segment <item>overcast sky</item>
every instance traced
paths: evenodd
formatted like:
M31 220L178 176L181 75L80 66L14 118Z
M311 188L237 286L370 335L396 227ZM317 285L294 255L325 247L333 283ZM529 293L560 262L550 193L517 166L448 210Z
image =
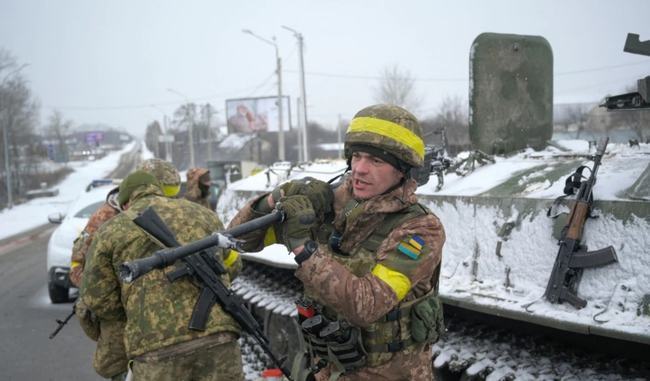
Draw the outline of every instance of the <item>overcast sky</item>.
M627 32L641 34L641 40L650 40L650 1L458 1L411 0L389 1L323 0L319 1L257 0L240 1L86 0L0 0L0 46L10 51L20 63L30 64L22 71L40 102L42 121L56 108L75 123L106 123L141 135L149 122L169 114L187 99L199 103L211 102L219 111L218 119L224 120L225 99L276 95L275 54L272 46L241 32L246 28L268 39L275 35L283 65L283 91L291 97L293 119L299 90L299 56L295 36L280 26L286 25L303 33L306 45L304 55L309 119L333 128L339 116L347 120L361 108L374 103L373 96L382 70L392 64L411 72L423 102L417 117L433 116L444 97L457 96L467 101L469 48L479 33L490 32L545 36L554 51L554 102L597 102L606 94L620 93L650 72L650 58L622 51Z

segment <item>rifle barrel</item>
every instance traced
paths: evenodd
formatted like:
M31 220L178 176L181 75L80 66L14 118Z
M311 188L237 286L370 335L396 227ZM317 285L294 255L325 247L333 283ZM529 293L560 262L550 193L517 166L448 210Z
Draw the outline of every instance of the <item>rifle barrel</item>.
M179 259L219 244L219 234L214 234L204 238L179 247L164 249L157 251L152 255L148 257L137 259L131 262L126 262L120 265L120 276L121 280L128 283L133 281L139 277L157 268L162 268L172 264ZM274 223L282 221L284 217L283 213L276 210L267 215L246 222L232 228L219 232L223 236L237 237L256 230L270 226Z

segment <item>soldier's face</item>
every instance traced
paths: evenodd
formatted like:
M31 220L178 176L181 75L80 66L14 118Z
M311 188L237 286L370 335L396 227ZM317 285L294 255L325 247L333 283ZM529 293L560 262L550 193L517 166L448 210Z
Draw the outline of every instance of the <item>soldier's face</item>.
M352 179L353 193L356 199L365 200L383 193L400 182L403 176L397 169L383 160L369 154L361 152L354 152L351 159Z

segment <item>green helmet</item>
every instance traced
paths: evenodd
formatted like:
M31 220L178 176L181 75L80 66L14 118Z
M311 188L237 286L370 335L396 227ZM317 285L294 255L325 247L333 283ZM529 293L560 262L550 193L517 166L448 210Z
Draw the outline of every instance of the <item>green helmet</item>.
M149 185L153 185L160 186L159 182L157 178L148 172L139 170L130 174L120 183L118 196L117 197L120 207L124 206L129 200L134 191L138 188L142 186Z
M168 197L176 196L180 190L181 178L177 169L169 162L156 158L148 159L142 162L137 166L136 170L148 172L154 176L160 183L164 194Z
M350 159L353 152L357 150L363 150L364 145L381 153L392 155L396 159L410 167L422 167L424 160L424 143L421 128L415 116L406 110L398 106L385 104L378 104L361 109L353 118L346 133L345 144L345 158ZM377 155L372 151L368 153Z

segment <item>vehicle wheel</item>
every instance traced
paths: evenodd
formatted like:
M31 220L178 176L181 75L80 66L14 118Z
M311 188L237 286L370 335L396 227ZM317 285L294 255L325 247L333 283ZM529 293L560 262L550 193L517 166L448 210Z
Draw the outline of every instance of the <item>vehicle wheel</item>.
M52 303L65 303L70 301L69 294L69 289L65 287L61 286L55 284L50 282L48 285L49 296Z

